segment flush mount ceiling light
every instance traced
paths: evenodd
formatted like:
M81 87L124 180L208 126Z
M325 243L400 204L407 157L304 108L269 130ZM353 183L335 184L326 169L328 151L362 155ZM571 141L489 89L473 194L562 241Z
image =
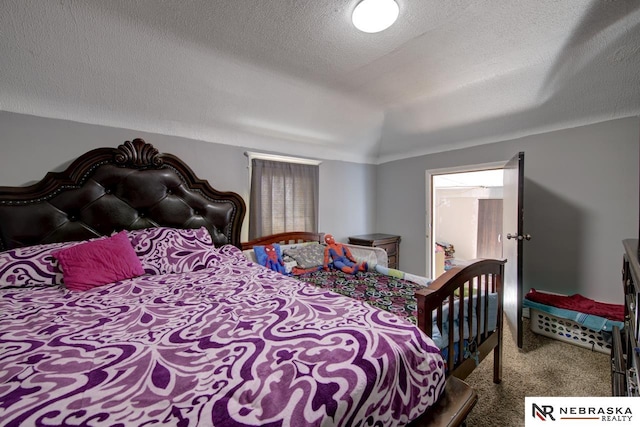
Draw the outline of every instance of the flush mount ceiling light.
M352 21L355 27L361 31L369 33L374 33L382 31L391 26L396 20L399 14L399 7L395 0L362 0L355 8L352 15Z

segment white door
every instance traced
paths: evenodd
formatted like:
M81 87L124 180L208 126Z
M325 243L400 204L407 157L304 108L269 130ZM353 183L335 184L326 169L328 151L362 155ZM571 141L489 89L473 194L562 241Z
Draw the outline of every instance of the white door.
M505 265L504 290L504 313L513 335L514 342L521 348L523 347L522 312L523 291L522 276L523 254L523 242L530 239L529 235L524 234L523 228L524 212L523 208L524 168L524 152L520 152L511 159L504 168L503 191L503 254L507 261Z

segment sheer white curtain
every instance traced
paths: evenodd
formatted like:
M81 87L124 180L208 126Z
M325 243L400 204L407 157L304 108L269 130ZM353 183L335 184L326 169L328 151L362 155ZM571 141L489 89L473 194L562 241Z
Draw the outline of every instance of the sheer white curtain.
M319 167L315 165L282 162L253 158L252 163L250 205L249 239L253 239L267 235L291 231L306 231L317 232L318 225L319 173Z

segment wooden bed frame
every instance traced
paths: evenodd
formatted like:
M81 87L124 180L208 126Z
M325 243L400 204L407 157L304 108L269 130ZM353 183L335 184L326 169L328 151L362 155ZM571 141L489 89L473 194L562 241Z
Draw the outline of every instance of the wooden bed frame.
M458 295L476 295L478 306L484 306L484 311L477 310L476 315L464 320L464 310L459 310L458 325L466 323L467 329L474 332L475 341L469 344L477 349L476 357L466 357L463 348L463 327L458 328L458 341L454 344L455 333L449 330L448 349L456 347L457 352L449 351L447 361L448 367L453 367L450 374L464 380L493 349L494 361L493 383L499 384L502 379L503 313L503 292L504 260L479 259L466 266L455 267L442 274L427 287L416 292L418 311L418 326L428 335L432 334L432 316L435 312L437 327L442 330L444 321L442 308L448 305L448 325L453 324L454 316L453 304ZM496 327L494 331L481 330L480 324L488 324L488 307L489 301L486 295L490 292L498 292ZM473 299L468 297L467 312L472 313ZM482 289L479 295L477 289ZM480 317L484 312L484 318Z
M324 243L324 233L300 232L293 232L286 232L258 238L250 241L241 243L241 249L244 250L251 249L255 246L262 245L266 245L275 243L282 244L292 244L306 242L315 242Z
M172 154L161 154L151 145L139 138L114 148L100 148L89 151L76 159L65 171L48 173L40 182L24 187L0 187L0 251L46 243L82 240L112 233L116 231L162 226L181 228L208 227L216 246L231 244L244 249L271 242L323 241L323 235L318 233L287 233L240 244L240 231L246 208L243 199L236 193L215 190L207 181L198 178L188 166ZM427 289L417 295L421 319L420 326L427 332L431 326L432 311L438 316L439 326L442 326L442 303L447 300L452 304L454 292L479 281L500 293L501 302L503 261L486 260L462 269L454 269L439 278ZM445 393L438 403L410 425L424 427L459 426L477 401L477 393L462 380L475 366L466 361L454 359L452 351ZM478 347L482 358L493 348L495 356L494 381L499 383L501 376L502 307L500 302L500 326L492 333L479 335Z
M477 394L469 385L462 381L474 370L477 364L493 350L494 356L493 382L501 383L502 375L503 293L504 260L483 259L474 261L468 265L455 267L442 274L427 287L416 292L418 327L431 337L433 324L432 319L436 317L436 325L441 331L444 324L453 325L455 319L453 305L458 295L475 295L480 306L484 306L484 311L477 309L475 317L464 318L464 310L458 310L458 321L460 325L467 323L468 330L476 332L470 346L477 347L475 357L465 357L463 327L458 328L458 340L454 344L455 336L452 326L448 333L448 349L457 347L456 351L449 351L446 360L449 368L445 394L435 407L413 422L410 426L447 426L462 425L466 417L477 401ZM272 243L287 244L306 242L323 242L324 233L302 232L287 232L259 238L242 244L243 251L258 246ZM488 298L484 297L490 292L498 294L496 329L492 331L484 331L480 329L481 322L488 325ZM472 313L473 298L468 298L467 312ZM480 318L482 311L485 319ZM477 289L483 289L479 295ZM442 314L448 312L447 318Z
M454 319L454 309L445 310L446 305L453 306L457 294L477 294L477 288L482 287L485 296L488 292L498 292L497 326L495 331L481 331L479 325L488 323L488 299L480 295L478 304L485 306L484 319L480 318L480 309L475 318L469 316L467 326L476 338L472 345L477 347L479 360L483 359L494 349L494 383L500 383L502 372L502 280L505 260L482 259L474 261L468 265L455 267L438 277L429 287L415 292L418 308L418 326L430 336L432 335L432 316L436 317L436 325L442 330L446 320L450 326L456 320L461 324L465 323L464 311L460 309L458 319ZM447 360L450 375L464 379L472 372L476 365L474 358L465 358L463 348L463 328L459 327L457 343L454 344L455 334L450 330L448 348L458 347L457 352L450 351ZM242 250L250 249L257 245L263 245L272 243L287 244L306 242L323 242L324 233L302 232L287 232L259 238L242 244ZM473 299L469 299L468 312L472 312ZM443 318L443 311L448 311L448 319Z

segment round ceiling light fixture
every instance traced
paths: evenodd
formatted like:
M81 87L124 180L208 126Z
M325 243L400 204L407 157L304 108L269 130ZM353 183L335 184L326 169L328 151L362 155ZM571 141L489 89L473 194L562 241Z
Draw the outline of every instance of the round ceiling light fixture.
M352 21L355 27L361 31L368 33L376 33L384 30L391 26L396 20L399 14L399 7L395 0L363 0L355 6L352 16Z

